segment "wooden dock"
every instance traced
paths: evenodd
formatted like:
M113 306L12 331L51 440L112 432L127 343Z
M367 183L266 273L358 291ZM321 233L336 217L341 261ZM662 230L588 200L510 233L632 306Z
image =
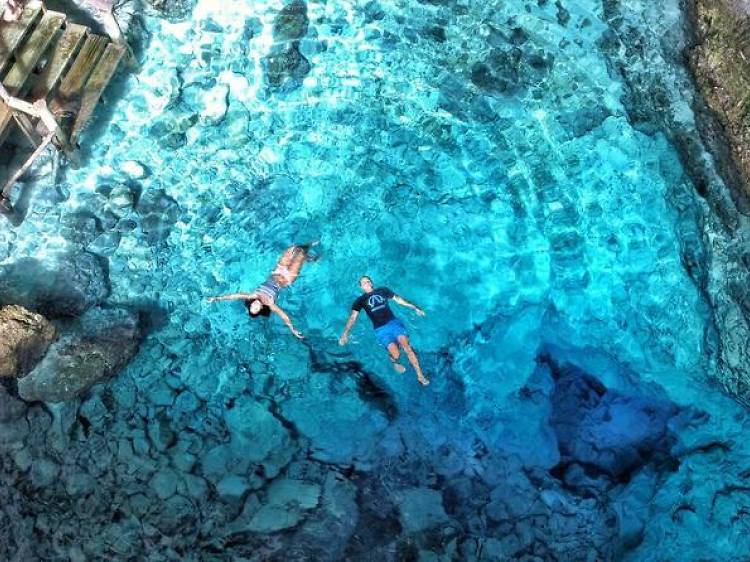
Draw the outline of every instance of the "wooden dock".
M51 143L64 154L73 165L78 165L78 138L89 122L103 93L117 69L128 47L121 41L113 41L108 37L97 35L85 26L71 22L65 14L48 10L40 0L29 0L15 21L4 22L0 3L0 150L15 127L29 143L31 153L22 166L10 176L0 190L0 210L9 211L11 194L14 185Z

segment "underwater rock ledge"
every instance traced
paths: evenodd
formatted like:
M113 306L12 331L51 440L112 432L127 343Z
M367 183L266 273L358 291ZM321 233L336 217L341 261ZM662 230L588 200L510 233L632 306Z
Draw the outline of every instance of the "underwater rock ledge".
M747 250L750 234L748 184L743 182L726 148L731 141L722 129L722 123L700 91L700 85L692 74L687 57L694 45L694 11L682 4L679 12L661 4L650 4L645 15L652 24L649 28L641 25L645 13L637 6L618 0L606 0L604 4L605 16L612 32L603 35L599 45L607 55L611 72L623 76L626 90L624 101L629 120L634 127L649 135L663 133L677 151L687 178L674 177L668 200L681 216L677 224L681 258L684 268L704 297L713 318L713 326L704 334L708 360L717 364L716 383L742 404L750 407L750 305L748 298L750 283L750 255ZM638 64L649 59L652 64Z

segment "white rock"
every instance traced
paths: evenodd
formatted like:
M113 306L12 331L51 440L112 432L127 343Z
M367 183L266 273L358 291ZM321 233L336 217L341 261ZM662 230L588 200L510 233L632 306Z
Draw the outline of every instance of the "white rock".
M135 160L129 160L121 163L121 170L130 177L134 179L141 179L146 178L148 174L146 168L139 162Z

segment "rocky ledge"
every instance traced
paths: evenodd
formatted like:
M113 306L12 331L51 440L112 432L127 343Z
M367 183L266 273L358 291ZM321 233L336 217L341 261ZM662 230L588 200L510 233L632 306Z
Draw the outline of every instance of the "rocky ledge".
M56 328L41 315L32 312L20 306L13 306L0 307L0 378L7 377L19 377L29 372L32 368L44 355L56 336Z
M746 0L691 0L689 13L692 20L695 45L689 50L689 63L697 84L707 104L716 115L727 137L730 148L730 162L724 162L724 168L732 164L737 168L745 194L750 196L750 3Z

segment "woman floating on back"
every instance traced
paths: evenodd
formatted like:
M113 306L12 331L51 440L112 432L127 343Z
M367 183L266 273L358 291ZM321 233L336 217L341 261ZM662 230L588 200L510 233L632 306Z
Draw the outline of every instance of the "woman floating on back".
M303 265L307 261L315 261L309 255L310 248L318 244L315 242L307 244L290 246L279 259L275 268L269 277L251 293L236 293L209 298L207 302L240 300L244 302L250 316L256 318L260 316L269 317L272 312L278 315L296 337L302 339L303 335L294 326L291 320L284 310L276 304L282 288L286 288L292 285L299 275Z

